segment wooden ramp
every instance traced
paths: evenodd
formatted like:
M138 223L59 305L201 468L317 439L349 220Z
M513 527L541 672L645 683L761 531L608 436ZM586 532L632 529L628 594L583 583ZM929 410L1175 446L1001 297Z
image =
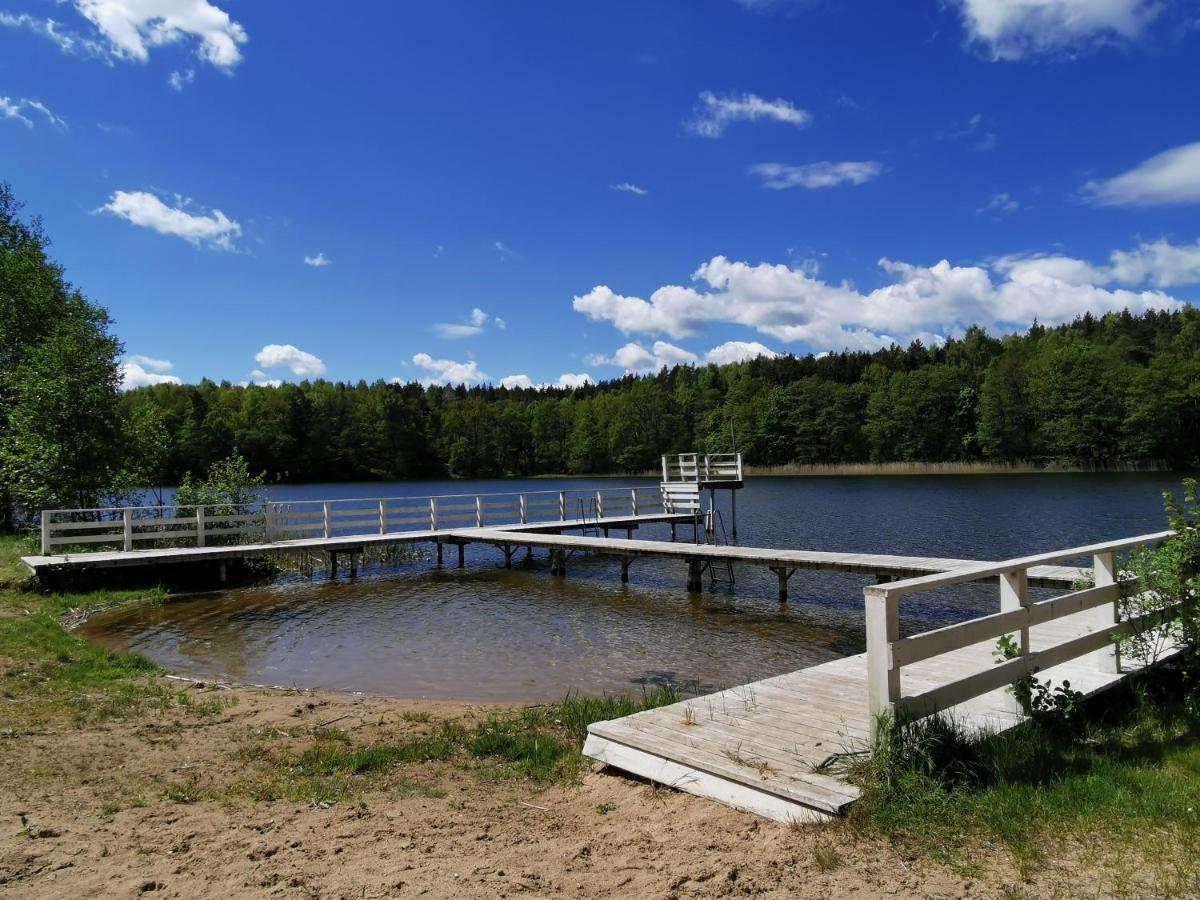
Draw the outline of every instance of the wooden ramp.
M856 787L823 766L842 754L861 753L869 748L871 721L868 704L867 654L861 654L591 726L583 751L587 756L633 774L782 822L820 822L840 814L860 795ZM990 668L996 640L988 640L904 667L904 692L916 694ZM991 691L951 708L947 713L972 728L1002 731L1024 720L1007 689ZM1040 672L1038 677L1069 684L1089 696L1114 684L1128 675L1102 672L1098 651ZM1033 651L1050 647L1087 635L1098 627L1095 615L1079 613L1030 628Z

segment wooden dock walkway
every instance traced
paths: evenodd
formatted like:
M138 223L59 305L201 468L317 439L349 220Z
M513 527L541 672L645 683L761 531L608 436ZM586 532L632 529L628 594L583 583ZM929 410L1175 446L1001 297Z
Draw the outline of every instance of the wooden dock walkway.
M1028 672L1058 684L1065 681L1088 697L1141 670L1144 661L1119 660L1111 637L1130 626L1117 620L1114 604L1119 592L1112 550L1162 540L1169 532L1117 542L961 569L868 588L868 652L591 726L584 748L585 755L639 776L782 822L820 822L841 814L860 794L845 777L845 760L870 752L878 716L943 712L973 730L998 732L1025 720L1006 686ZM899 638L897 600L918 591L976 581L984 574L1001 578L1001 612L919 635ZM1073 558L1093 552L1096 585L1048 600L1029 602L1027 573L1056 559ZM1020 655L998 665L993 657L999 634L1016 633ZM881 607L889 625L882 637L872 626Z

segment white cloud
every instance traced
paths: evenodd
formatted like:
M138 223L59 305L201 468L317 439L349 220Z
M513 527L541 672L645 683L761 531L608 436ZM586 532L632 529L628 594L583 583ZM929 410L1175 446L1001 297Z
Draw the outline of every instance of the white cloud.
M446 339L456 339L475 336L483 332L484 328L489 320L494 321L497 328L502 329L506 328L506 324L503 319L497 318L493 320L490 315L481 309L477 307L472 310L462 323L438 323L432 326L432 330L439 336Z
M1148 159L1129 171L1107 180L1088 182L1083 189L1084 196L1095 204L1105 206L1120 205L1147 206L1200 203L1200 141L1168 150Z
M177 197L177 207L169 207L155 194L139 191L115 191L108 203L96 211L110 213L141 227L146 227L162 234L180 237L198 246L204 244L227 250L233 249L233 240L241 235L241 225L227 217L218 209L207 215L189 213L184 208L189 202Z
M254 369L249 374L252 379L259 380L266 379L267 375L262 370Z
M127 390L159 384L180 384L181 380L177 376L161 374L146 371L145 365L135 361L145 357L134 357L119 366L122 390ZM170 367L169 361L165 366ZM165 362L163 361L150 361L154 362Z
M797 187L812 189L826 188L846 184L861 185L879 176L883 170L881 164L874 161L845 161L839 162L824 161L795 166L776 163L761 163L751 167L750 172L763 178L763 187L779 190Z
M1000 192L993 195L987 204L977 209L977 213L991 213L998 217L1017 212L1022 208L1020 202L1014 198L1007 192Z
M224 11L205 0L76 0L76 6L80 13L92 23L108 43L108 53L117 58L144 62L148 60L150 48L194 40L197 56L202 60L228 72L242 60L240 47L249 40L245 30Z
M436 359L425 353L418 353L412 357L412 363L426 370L430 376L420 380L426 386L433 384L453 385L462 384L472 385L488 381L491 377L480 370L476 361L459 362L447 359Z
M325 267L331 265L331 261L324 256L323 252L319 252L316 256L305 256L303 261L308 266L316 268Z
M50 18L42 19L33 17L26 13L15 14L0 11L0 26L26 29L53 42L65 53L84 56L107 57L107 52L101 43L75 34L68 30L64 30L58 22Z
M500 317L494 317L493 321L497 328L501 330L506 330L507 326L506 320Z
M177 92L182 92L184 88L194 82L196 73L193 68L186 68L188 69L172 71L168 78L168 85Z
M649 192L647 189L635 184L627 182L611 185L611 189L615 191L630 193L640 196L646 196Z
M1161 10L1163 5L1157 0L954 0L960 6L964 25L970 38L981 45L994 60L1017 60L1038 54L1062 51L1076 51L1116 39L1134 39Z
M648 349L635 341L621 346L610 358L599 354L588 357L587 362L594 365L609 365L623 368L626 372L639 373L657 372L665 367L670 368L677 365L690 365L697 362L698 358L695 354L669 343L659 340Z
M154 358L147 356L138 354L129 357L129 362L136 364L146 369L158 372L165 372L170 371L173 367L172 361Z
M1113 253L1112 265L1099 267L1065 257L1005 257L987 266L955 266L945 259L929 267L882 259L878 263L892 282L864 295L848 283L831 284L802 269L778 264L737 262L718 255L692 273L693 286L666 285L653 292L648 299L619 295L602 285L574 299L573 308L595 321L608 321L625 334L664 334L677 339L701 334L710 323L740 324L787 343L803 343L813 350L872 349L917 338L934 343L977 323L996 331L1028 326L1035 318L1047 324L1067 321L1087 311L1098 314L1127 308L1134 312L1177 308L1182 302L1157 290L1129 290L1112 285L1175 284L1200 277L1193 254L1199 249L1159 244L1143 245L1131 253ZM637 370L675 361L633 342L603 362Z
M589 373L568 373L562 373L552 386L562 389L575 389L595 382Z
M264 368L286 367L294 374L300 376L318 376L326 372L326 366L319 358L290 344L267 344L255 356L255 361Z
M536 387L528 375L522 374L516 374L507 376L501 379L500 384L503 388L512 389L522 388L526 389Z
M493 246L502 262L509 259L520 258L520 255L501 241L497 240L493 242Z
M0 119L10 119L20 122L28 128L34 128L34 121L27 113L32 111L44 117L54 127L63 132L69 130L65 121L54 113L40 101L23 98L15 99L0 95Z
M719 96L706 90L699 95L700 102L693 114L693 118L685 122L685 127L695 135L710 138L720 138L730 124L739 121L757 121L765 119L801 127L809 123L812 117L807 111L797 108L789 101L783 99L767 100L751 93L734 96Z
M779 356L778 353L758 342L729 341L713 348L705 354L705 361L719 365L740 362L759 357L773 358Z

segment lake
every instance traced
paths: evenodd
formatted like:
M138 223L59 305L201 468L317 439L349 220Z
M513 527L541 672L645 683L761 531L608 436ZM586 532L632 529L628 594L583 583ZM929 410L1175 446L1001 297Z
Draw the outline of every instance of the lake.
M93 617L80 629L88 639L118 651L137 652L186 675L256 684L446 699L527 702L554 700L569 692L624 692L667 681L703 690L733 686L864 650L861 576L800 570L792 577L788 604L776 601L776 576L758 568L738 568L736 583L688 596L682 562L639 560L630 568L631 582L622 586L616 560L571 558L566 578L551 578L544 551L508 572L498 549L468 547L466 569L436 569L430 552L403 566L366 568L357 579L289 576L272 584L173 599L161 605L110 611ZM739 544L755 546L983 559L1002 559L1166 528L1160 492L1180 486L1177 473L752 478L738 497ZM508 492L657 483L651 479L567 479L272 486L272 500L422 496L438 493ZM996 587L969 585L921 596L903 608L903 630L908 634L997 610ZM667 540L668 526L649 526L636 536ZM718 495L725 520L729 521L728 495Z

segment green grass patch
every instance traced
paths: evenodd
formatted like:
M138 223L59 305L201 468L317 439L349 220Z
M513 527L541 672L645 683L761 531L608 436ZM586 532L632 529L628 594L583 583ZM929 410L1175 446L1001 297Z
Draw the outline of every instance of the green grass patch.
M1106 851L1118 857L1133 854L1151 869L1165 865L1171 875L1156 887L1169 893L1200 892L1200 722L1178 690L1177 675L1163 670L1150 681L1115 689L1091 704L1081 732L1071 733L1030 723L1001 734L970 741L952 722L929 720L892 732L892 737L856 775L864 791L863 801L852 808L851 821L858 827L884 834L913 854L932 857L973 874L981 849L999 842L1011 852L1023 874L1029 876L1070 842L1083 847L1101 838ZM1146 859L1147 838L1154 836L1157 858Z

